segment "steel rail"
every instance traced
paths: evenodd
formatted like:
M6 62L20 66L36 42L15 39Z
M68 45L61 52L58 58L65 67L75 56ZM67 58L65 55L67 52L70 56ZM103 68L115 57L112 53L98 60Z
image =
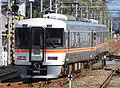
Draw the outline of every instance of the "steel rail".
M102 85L101 84L99 88L107 88L108 85L113 76L113 75L116 71L118 69L116 69L112 71L107 78Z

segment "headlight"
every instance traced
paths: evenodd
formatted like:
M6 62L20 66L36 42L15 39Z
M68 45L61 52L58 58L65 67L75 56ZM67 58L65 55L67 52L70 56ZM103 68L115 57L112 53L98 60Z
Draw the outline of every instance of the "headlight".
M19 56L18 55L17 60L26 60L26 56Z
M48 60L57 60L59 58L55 56L53 57L48 57Z

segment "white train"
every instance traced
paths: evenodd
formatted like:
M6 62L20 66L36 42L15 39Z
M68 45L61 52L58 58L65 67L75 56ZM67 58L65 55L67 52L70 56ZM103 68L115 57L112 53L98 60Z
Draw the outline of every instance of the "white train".
M105 25L86 22L74 21L68 21L69 19L70 18L64 19L64 17L59 19L60 14L56 14L57 18L51 19L51 14L50 16L48 15L44 17L46 18L38 18L26 19L22 20L15 24L15 63L18 69L18 73L20 74L22 78L57 78L61 75L61 70L66 62L69 63L85 60L89 60L91 55L93 57L100 53L104 51L104 41L108 39L107 38L108 32Z

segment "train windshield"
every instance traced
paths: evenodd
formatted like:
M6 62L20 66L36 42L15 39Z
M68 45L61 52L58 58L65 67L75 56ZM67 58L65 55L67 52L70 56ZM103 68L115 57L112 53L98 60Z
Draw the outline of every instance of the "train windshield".
M15 47L18 48L29 49L30 45L32 49L33 48L34 49L35 48L39 49L38 48L40 49L44 47L42 47L43 43L42 45L43 41L43 28L39 27L34 27L30 28L16 28L15 33Z
M46 28L46 47L51 47L55 48L61 46L59 47L63 46L63 33L64 29L62 28Z
M46 45L45 43L46 47L51 47L55 48L58 47L62 47L63 45L63 33L64 29L62 28L46 28L46 32L44 33L43 29L44 31L44 29L40 27L31 27L33 28L28 29L30 28L16 28L15 33L15 47L18 48L29 49L29 45L31 44L31 47L34 49L35 48L39 49L37 48L42 49L43 47L43 43L44 43L43 39L45 39L46 43ZM46 34L46 38L45 36Z
M43 44L44 34L44 29L40 27L33 27L32 30L32 47L35 48L39 49L43 48Z
M17 28L15 31L15 47L18 48L29 48L28 43L29 45L28 39L29 41L29 32L28 28Z

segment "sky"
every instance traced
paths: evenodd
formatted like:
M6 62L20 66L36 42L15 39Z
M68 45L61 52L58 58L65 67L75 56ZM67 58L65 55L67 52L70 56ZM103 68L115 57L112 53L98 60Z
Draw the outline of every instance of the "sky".
M7 2L7 0L0 0L0 1Z
M108 8L108 10L113 11L120 11L120 0L111 0L111 2L107 4Z

